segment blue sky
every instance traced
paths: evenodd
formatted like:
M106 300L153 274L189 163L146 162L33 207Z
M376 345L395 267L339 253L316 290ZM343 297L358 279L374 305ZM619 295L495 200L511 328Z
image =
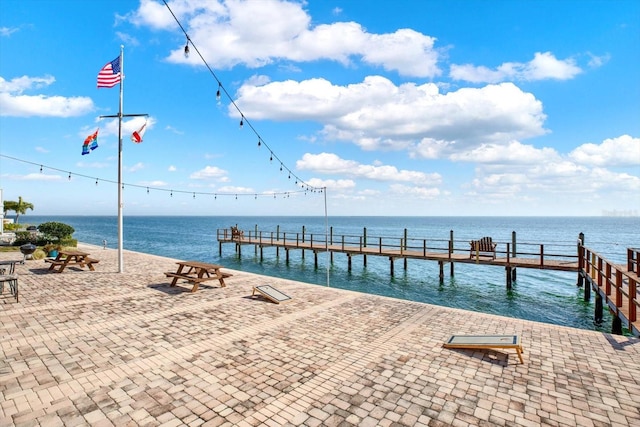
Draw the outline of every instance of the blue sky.
M117 215L118 120L98 118L118 113L119 88L96 88L97 72L124 49L123 114L149 114L144 142L134 145L129 136L146 121L141 117L123 119L124 215L324 215L325 204L330 215L600 215L608 211L640 213L640 1L362 1L190 0L168 1L171 12L162 1L103 1L3 0L0 15L0 181L5 201L23 199L34 204L33 214ZM99 128L98 149L81 156L83 139ZM185 37L171 10L191 39L189 57L184 56Z

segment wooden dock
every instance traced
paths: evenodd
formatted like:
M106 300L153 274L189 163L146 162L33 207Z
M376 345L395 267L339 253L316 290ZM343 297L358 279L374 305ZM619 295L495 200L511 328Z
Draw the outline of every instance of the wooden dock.
M602 319L603 304L607 303L614 317L613 333L622 333L622 324L635 335L640 336L640 325L636 315L640 301L640 290L637 285L640 272L638 250L629 249L627 266L615 265L579 243L575 244L537 244L517 242L515 231L510 242L496 242L495 248L491 253L474 251L469 241L454 240L452 230L448 240L408 238L406 228L403 237L368 237L366 227L361 235L334 235L332 230L328 233L319 234L307 233L303 227L302 232L282 232L279 228L274 231L258 231L257 226L255 231L244 231L225 229L217 229L217 238L221 255L223 244L234 244L236 252L241 256L243 246L251 245L263 260L263 248L275 248L277 257L283 249L288 263L290 250L301 250L303 259L308 251L313 253L315 267L318 268L318 254L329 253L331 263L335 254L343 254L347 256L348 270L352 271L352 258L361 256L366 267L368 256L386 257L390 264L390 275L394 275L396 260L402 260L405 271L409 259L439 262L440 280L444 281L444 265L449 264L452 277L455 263L497 266L505 268L506 286L509 290L516 279L517 268L523 268L574 272L578 274L578 286L584 286L585 300L589 301L592 288L596 293L595 321ZM583 242L585 237L581 234L577 242Z

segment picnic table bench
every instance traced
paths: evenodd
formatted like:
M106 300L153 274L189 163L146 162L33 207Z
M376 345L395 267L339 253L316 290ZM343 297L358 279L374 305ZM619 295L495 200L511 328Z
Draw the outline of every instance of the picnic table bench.
M49 267L49 271L60 273L69 265L78 265L83 268L88 267L90 271L95 271L94 264L99 263L99 259L91 258L89 253L75 250L60 250L55 259L45 259L45 262L51 264Z
M497 243L493 242L491 237L484 237L478 240L472 240L470 243L470 258L473 258L473 256L480 256L480 254L487 254L491 255L494 260L496 257L496 251Z
M166 272L164 273L166 277L172 277L173 279L170 286L176 286L178 280L182 279L192 284L191 293L196 292L200 283L211 280L218 280L221 287L227 287L223 279L233 276L229 273L225 273L221 271L222 266L216 264L212 264L195 261L180 261L175 263L179 265L177 272Z

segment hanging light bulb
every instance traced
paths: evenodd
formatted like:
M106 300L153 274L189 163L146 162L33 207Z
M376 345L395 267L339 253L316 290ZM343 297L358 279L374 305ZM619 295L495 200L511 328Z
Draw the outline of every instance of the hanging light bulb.
M98 178L96 178L95 186L96 185L97 187L98 183Z
M147 194L149 194L149 187L147 187L146 190Z
M69 171L68 179L70 182L71 178L71 174Z
M173 195L173 193L171 189L170 196L171 198Z
M195 199L196 198L195 191L193 194L193 199Z
M189 40L188 38L184 48L184 54L185 58L188 58L189 56L190 51L189 46Z
M242 114L241 118L240 123L239 125L242 130L243 127L243 123L244 125L243 120L244 118Z
M236 201L238 197L236 193L235 197Z
M283 167L281 162L280 169L280 171L283 171Z
M262 143L261 145L261 141L262 140L258 139L258 147L261 147Z
M40 173L44 172L43 171L43 167L44 166L40 165Z
M270 158L270 162L274 161L273 160L273 153L271 152Z
M221 95L221 84L219 81L218 91L217 89L216 96L216 100L219 101L220 101Z

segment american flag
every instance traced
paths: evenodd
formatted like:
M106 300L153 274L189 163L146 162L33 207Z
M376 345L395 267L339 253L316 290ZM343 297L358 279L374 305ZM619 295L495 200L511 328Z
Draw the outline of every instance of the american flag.
M120 56L112 61L108 62L100 71L97 77L97 86L98 88L102 87L111 88L113 87L121 81Z

